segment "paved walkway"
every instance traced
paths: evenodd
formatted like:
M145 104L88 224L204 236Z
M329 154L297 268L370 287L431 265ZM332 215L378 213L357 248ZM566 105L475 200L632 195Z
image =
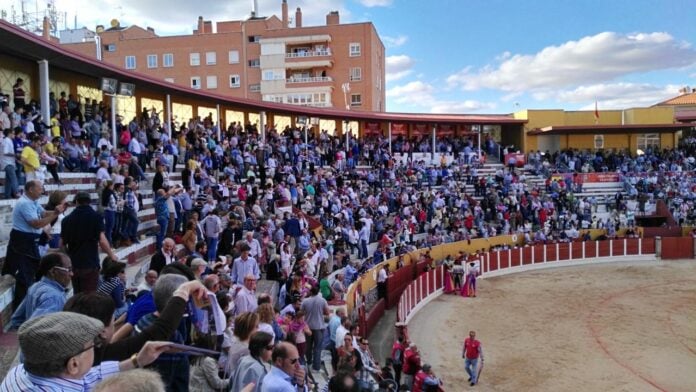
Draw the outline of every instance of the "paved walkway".
M370 347L375 358L379 362L382 367L385 363L385 359L391 356L391 351L393 343L395 339L395 327L397 311L397 307L385 311L385 313L373 330L369 337Z

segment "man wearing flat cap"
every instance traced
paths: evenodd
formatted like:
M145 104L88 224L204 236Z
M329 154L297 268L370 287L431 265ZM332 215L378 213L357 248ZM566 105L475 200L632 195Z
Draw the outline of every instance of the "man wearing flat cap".
M24 363L16 366L9 371L0 386L0 390L17 391L90 391L98 382L112 374L151 364L162 353L166 351L171 343L165 342L148 342L140 351L127 360L119 362L113 361L104 362L92 368L94 357L94 347L101 345L100 334L105 327L102 322L84 315L68 312L58 312L27 320L18 330L19 346L24 358Z
M76 208L63 220L61 234L61 243L71 259L73 268L73 288L75 293L84 292L95 292L98 286L100 261L99 256L99 247L113 260L119 260L113 252L104 232L104 218L90 206L91 196L86 192L80 192L75 195Z

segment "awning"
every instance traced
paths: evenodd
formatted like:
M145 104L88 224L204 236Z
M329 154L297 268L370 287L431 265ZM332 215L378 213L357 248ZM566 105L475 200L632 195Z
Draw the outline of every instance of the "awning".
M689 130L693 127L696 127L696 124L631 124L629 125L600 125L578 126L551 126L533 130L526 133L529 135L580 135L613 134L634 134L657 133L674 133L680 131Z

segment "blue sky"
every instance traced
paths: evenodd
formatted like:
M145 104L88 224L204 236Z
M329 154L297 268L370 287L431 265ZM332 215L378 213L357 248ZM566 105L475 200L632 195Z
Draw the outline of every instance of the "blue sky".
M325 14L335 9L340 12L342 22L373 21L385 45L387 57L387 110L398 112L506 113L526 108L593 109L596 101L600 110L651 105L678 94L679 89L686 86L696 87L696 26L693 19L696 0L555 0L506 1L502 0L288 0L290 11L301 6L305 25L325 24ZM214 21L240 19L249 16L252 0L92 0L88 2L69 0L55 0L58 9L67 13L70 27L78 14L78 25L93 28L97 24L106 24L114 17L123 23L154 27L160 35L191 33L199 14ZM260 15L280 14L280 0L258 0ZM28 9L35 8L35 0L27 0Z

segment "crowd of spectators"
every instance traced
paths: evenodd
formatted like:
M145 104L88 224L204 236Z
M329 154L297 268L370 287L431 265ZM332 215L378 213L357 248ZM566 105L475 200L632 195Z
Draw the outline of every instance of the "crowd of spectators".
M522 235L526 244L585 239L589 228L605 229L611 238L619 227L635 223L626 216L626 202L619 192L613 203L582 195L583 182L551 179L553 172L620 171L624 177L627 198L650 200L672 196L668 204L681 224L690 221L693 209L692 155L695 141L687 138L677 151L648 150L638 158L616 153L592 154L575 151L529 155L530 168L548 178L543 186L530 183L524 170L503 167L483 176L474 137L439 139L436 149L454 157L453 163L428 164L422 161L397 162L384 138L376 135L360 140L335 137L323 130L316 135L301 128L280 129L233 122L223 130L210 115L180 124L163 123L155 109L146 110L126 123L119 117L116 146L111 146L107 107L62 94L60 99L51 98L53 117L47 125L39 118L37 105L16 100L14 112L5 103L0 122L6 130L2 143L6 198L19 196L19 184L26 183L24 197L37 204L44 165L58 184L63 170L96 172L100 219L90 249L108 252L96 284L85 286L70 245L60 242L76 231L60 226L65 215L66 195L54 192L45 211L39 205L29 221L33 235L46 235L46 247L56 250L34 255L40 282L24 273L28 293L17 302L12 325L21 329L26 322L64 309L99 319L103 330L93 361L126 360L143 349L146 340L168 341L152 360L167 390L240 390L252 381L260 391L288 384L302 391L322 369L322 354L325 348L332 354L329 390L371 389L388 376L370 351L368 339L342 310L330 311L329 302L342 299L349 284L370 267L390 257L443 243L512 234ZM157 249L142 285L126 288L125 265L117 261L111 248L140 242L138 211L143 209L142 189L152 189ZM427 366L410 367L418 348L402 345L403 357L384 362L401 361L410 389L421 370L421 383L435 376ZM430 138L396 139L392 149L403 154L431 151ZM170 349L175 342L221 353L219 360ZM278 296L255 293L258 280L278 282ZM17 370L14 377L56 377L64 372L33 374L35 366ZM595 217L599 203L614 205L610 218ZM181 185L169 179L182 162ZM66 302L65 291L72 280L76 295ZM495 148L493 140L484 139L483 153ZM42 136L43 126L51 127L51 143ZM156 172L151 182L146 181L146 170Z

